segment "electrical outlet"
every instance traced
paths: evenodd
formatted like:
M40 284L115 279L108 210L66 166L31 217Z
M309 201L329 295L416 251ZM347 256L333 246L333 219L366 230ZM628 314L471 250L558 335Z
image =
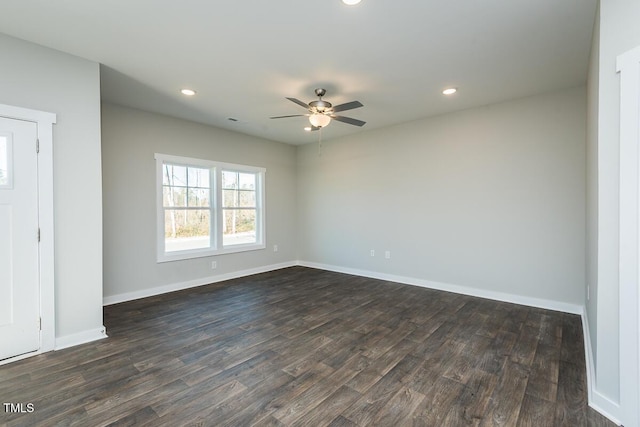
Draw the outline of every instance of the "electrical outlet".
M273 250L274 252L278 252L278 245L276 244L277 245L273 245Z
M217 261L211 261L211 269L216 269L217 267Z
M373 257L375 256L375 251L376 250L372 249L370 251L370 256Z
M385 251L385 257L386 259L390 259L391 257L391 252L389 251Z

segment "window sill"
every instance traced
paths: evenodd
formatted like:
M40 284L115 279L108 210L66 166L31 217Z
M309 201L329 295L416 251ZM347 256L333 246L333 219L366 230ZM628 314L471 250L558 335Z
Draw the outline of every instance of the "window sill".
M158 254L157 263L161 263L199 258L215 256L227 254L246 252L251 251L266 249L266 244L242 244L240 245L235 245L213 250L209 249L203 250L194 250L178 251L170 253L166 253Z

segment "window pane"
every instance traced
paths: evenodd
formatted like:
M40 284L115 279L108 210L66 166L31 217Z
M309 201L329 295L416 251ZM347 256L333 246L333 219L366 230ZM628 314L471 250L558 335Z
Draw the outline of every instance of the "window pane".
M229 208L234 207L256 207L256 195L255 191L247 190L248 191L238 190L223 190L223 207Z
M235 209L231 210L223 209L223 246L251 243L256 243L256 213L255 209Z
M222 173L222 188L227 189L233 189L238 188L238 175L236 172L224 171Z
M188 207L209 207L209 196L210 190L197 188L196 189L190 188L188 190Z
M210 244L210 219L209 210L165 209L165 252L193 249L208 248Z
M255 207L256 205L256 195L255 191L239 191L238 193L239 207Z
M223 190L223 207L238 207L237 198L237 191L235 190Z
M183 166L179 166L168 164L163 164L163 185L182 186L187 186L187 168Z
M186 199L187 189L182 187L163 187L163 207L186 207Z
M0 186L4 186L9 185L8 154L8 138L4 136L0 136Z
M209 188L210 186L209 173L209 169L189 167L188 170L188 187L194 187Z
M256 178L255 174L241 173L239 173L239 188L245 190L255 190L255 184Z

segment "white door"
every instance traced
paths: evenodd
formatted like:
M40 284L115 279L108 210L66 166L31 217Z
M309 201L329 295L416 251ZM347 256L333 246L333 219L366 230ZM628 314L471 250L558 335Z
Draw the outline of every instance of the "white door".
M33 122L9 119L0 117L0 360L35 351L40 348L40 330L38 224L38 170L36 146L37 134L37 125Z

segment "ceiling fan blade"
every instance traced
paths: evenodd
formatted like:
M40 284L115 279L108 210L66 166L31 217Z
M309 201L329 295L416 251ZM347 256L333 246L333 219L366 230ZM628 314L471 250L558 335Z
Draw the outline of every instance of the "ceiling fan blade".
M341 104L333 107L332 110L333 112L337 112L349 110L361 107L364 105L358 101L353 101L347 103Z
M299 117L306 116L302 114L298 114L296 115L290 115L280 116L270 117L270 119L290 118L291 117Z
M342 116L338 116L332 115L330 117L335 120L349 124L362 127L366 122L356 119Z
M292 98L288 97L285 99L287 99L305 108L305 109L309 109L309 105L308 104L301 101L295 98Z

